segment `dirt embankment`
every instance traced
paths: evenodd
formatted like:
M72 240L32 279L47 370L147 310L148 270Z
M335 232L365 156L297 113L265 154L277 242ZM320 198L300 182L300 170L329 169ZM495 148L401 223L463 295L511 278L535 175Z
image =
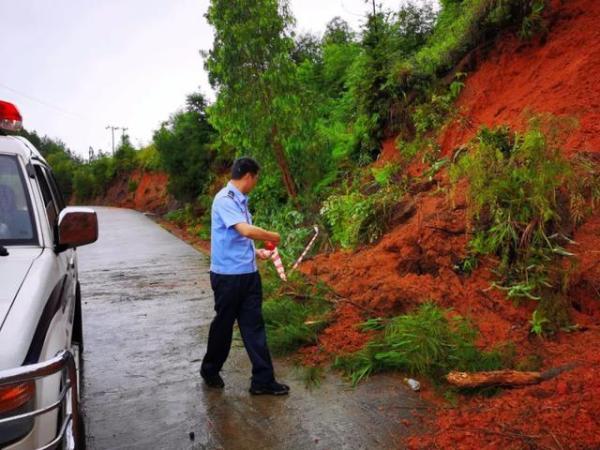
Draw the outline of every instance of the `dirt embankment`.
M481 125L490 126L508 124L518 129L523 127L526 112L548 113L577 119L579 126L570 135L565 144L567 154L582 151L600 152L600 89L598 85L600 70L600 3L596 0L574 0L563 2L554 0L552 4L552 11L548 18L549 33L543 41L524 42L514 35L502 36L497 45L485 56L474 73L470 74L457 103L460 118L446 128L440 141L443 150L446 154L470 139Z
M340 303L334 322L320 335L318 347L304 350L309 360L320 361L318 355L351 352L360 348L371 336L359 332L356 326L369 315L392 315L405 312L426 301L432 300L472 319L480 331L479 346L488 349L505 342L514 342L518 358L535 357L545 369L575 362L575 368L537 386L505 390L492 398L474 396L460 398L458 407L453 408L438 399L439 413L430 422L429 432L408 441L410 448L555 448L600 449L600 214L598 210L576 231L570 251L576 254L576 263L570 268L568 293L571 320L580 326L580 331L560 333L544 340L531 335L529 319L537 304L534 300L515 305L501 291L488 289L494 277L492 270L496 263L493 259L484 260L470 276L461 274L454 268L466 255L468 232L464 195L448 196L445 175L437 177L441 189L422 192L414 196L414 213L399 223L376 244L353 252L337 252L318 256L303 265L302 270L325 281L342 296L357 304ZM527 112L546 112L578 118L579 127L568 136L564 153L569 156L580 151L600 152L600 2L593 0L575 0L568 2L553 2L554 8L549 19L549 32L544 40L525 44L512 36L503 36L469 77L457 102L461 119L447 127L442 134L440 143L447 154L473 137L479 125L507 124L521 129ZM394 152L391 141L384 143L384 159L392 159ZM431 389L422 394L431 397Z
M168 176L165 172L144 171L137 169L130 173L118 175L108 188L105 196L96 200L96 204L121 207L134 209L143 212L150 212L158 214L163 214L176 208L176 201L168 192L167 188L168 182Z

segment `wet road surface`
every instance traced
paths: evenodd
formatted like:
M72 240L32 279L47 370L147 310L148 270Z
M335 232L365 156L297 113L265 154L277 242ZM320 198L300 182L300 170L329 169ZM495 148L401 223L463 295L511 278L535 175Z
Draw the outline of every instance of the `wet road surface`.
M209 283L207 258L138 212L113 208L95 208L99 213L100 239L96 244L78 249L83 301L85 351L83 401L88 449L340 449L401 448L401 436L407 429L400 421L412 418L411 407L423 407L416 395L405 387L397 376L377 376L353 390L335 374L329 374L319 387L307 390L291 365L282 360L275 360L277 377L291 385L291 394L286 397L253 397L248 394L250 365L242 345L237 340L222 373L227 387L222 391L210 390L203 385L198 373L213 312L213 299Z

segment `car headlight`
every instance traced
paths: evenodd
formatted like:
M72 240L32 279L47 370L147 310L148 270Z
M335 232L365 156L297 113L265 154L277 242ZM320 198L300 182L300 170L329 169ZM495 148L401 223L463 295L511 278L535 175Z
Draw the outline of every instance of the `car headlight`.
M17 416L33 410L35 398L35 383L31 381L22 383L0 386L0 419ZM0 445L5 445L18 440L27 435L33 427L34 419L30 418L4 424L0 424Z

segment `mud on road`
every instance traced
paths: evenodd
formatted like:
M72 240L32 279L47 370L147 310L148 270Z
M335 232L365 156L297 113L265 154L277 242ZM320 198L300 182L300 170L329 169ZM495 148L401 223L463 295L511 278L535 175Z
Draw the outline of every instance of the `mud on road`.
M275 360L277 376L291 385L291 394L285 398L254 397L248 393L250 366L241 342L236 341L223 371L226 387L223 391L208 390L201 381L199 369L213 312L213 299L209 283L207 258L138 212L113 208L96 208L99 214L100 238L96 244L79 250L85 338L83 400L88 449L249 449L402 448L403 433L409 432L405 421L414 419L414 408L424 408L417 396L406 388L396 376L377 376L353 390L335 374L329 374L320 387L310 390L306 389L291 363Z

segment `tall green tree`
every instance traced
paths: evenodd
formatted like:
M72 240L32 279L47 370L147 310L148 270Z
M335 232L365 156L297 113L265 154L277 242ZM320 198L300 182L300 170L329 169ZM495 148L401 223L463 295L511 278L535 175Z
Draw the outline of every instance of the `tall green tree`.
M73 195L73 176L78 167L82 165L82 160L69 149L64 142L60 140L38 135L36 131L21 130L18 134L29 140L34 146L38 150L51 166L57 182L61 191L67 200Z
M296 67L292 56L295 46L291 30L293 20L286 0L212 0L207 15L208 22L216 29L213 48L209 51L206 64L211 84L218 92L217 100L210 110L211 121L224 140L242 151L275 161L280 171L288 196L293 199L297 196L297 186L291 171L285 147L286 138L293 135L301 107L295 88Z
M207 104L202 94L194 93L187 97L186 109L176 113L154 133L154 143L159 153L162 164L169 175L169 190L177 199L185 201L195 201L199 195L203 193L209 181L211 163L214 159L211 144L214 140L214 130L208 121L206 112Z

